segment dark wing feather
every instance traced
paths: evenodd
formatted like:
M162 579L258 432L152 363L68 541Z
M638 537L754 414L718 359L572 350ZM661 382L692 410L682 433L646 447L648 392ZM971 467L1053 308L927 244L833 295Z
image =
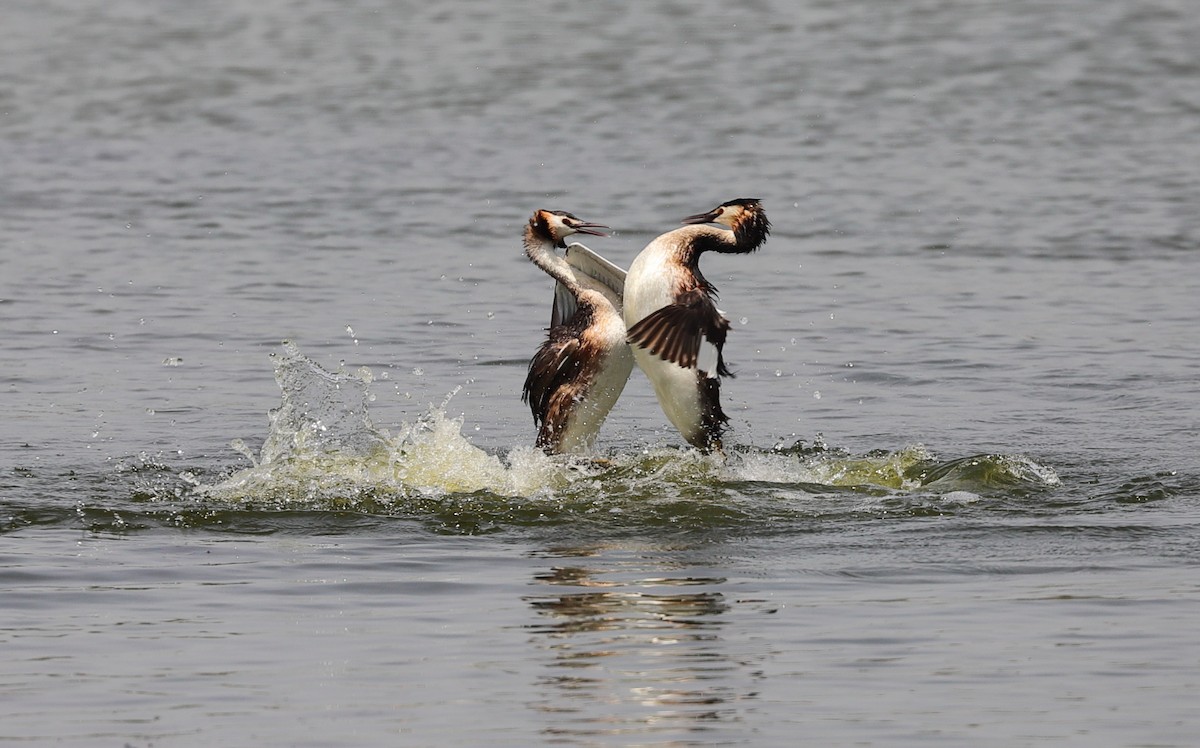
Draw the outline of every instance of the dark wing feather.
M568 323L572 320L578 309L578 301L574 294L561 283L556 280L550 327L555 328Z
M573 380L582 366L582 360L577 356L581 343L577 335L568 327L558 327L550 330L550 335L531 360L522 395L522 401L528 403L536 423L541 423L546 417L552 395L564 384Z
M658 309L629 328L627 338L630 344L647 350L652 354L685 368L697 368L702 344L706 341L717 349L717 375L732 376L723 361L722 351L730 324L717 308L710 297L701 290L695 290L680 297L679 302Z

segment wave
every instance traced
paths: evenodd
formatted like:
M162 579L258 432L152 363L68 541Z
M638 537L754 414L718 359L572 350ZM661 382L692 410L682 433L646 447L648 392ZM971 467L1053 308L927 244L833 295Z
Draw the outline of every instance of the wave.
M1022 455L979 455L942 462L920 445L856 456L821 444L770 448L734 447L726 457L702 455L694 450L644 447L602 459L550 456L529 445L492 453L473 445L463 432L463 419L446 415L450 398L392 432L373 425L369 412L371 372L330 372L303 355L296 346L285 342L283 352L275 357L275 374L283 400L270 414L270 432L257 456L239 442L236 446L254 463L214 483L194 482L192 497L231 508L345 510L378 514L437 518L440 522L476 531L485 526L562 520L567 517L634 517L648 523L751 519L796 512L809 516L829 513L877 511L885 501L915 493L951 504L968 503L988 492L1030 492L1059 484L1055 471Z

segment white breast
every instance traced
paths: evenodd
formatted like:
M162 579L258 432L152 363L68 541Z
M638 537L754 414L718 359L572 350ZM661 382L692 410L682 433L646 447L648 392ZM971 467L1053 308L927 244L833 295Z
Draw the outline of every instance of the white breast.
M675 261L676 255L666 234L650 243L635 259L629 269L624 290L624 319L627 325L631 326L649 314L674 302L674 294L680 284L684 271Z
M625 326L614 308L600 303L596 313L596 320L587 333L602 349L595 380L589 383L586 397L576 403L568 419L561 445L562 452L577 453L589 450L607 416L619 398L631 373L634 363L632 351L625 341Z
M686 269L678 264L677 244L680 237L674 231L659 237L648 245L631 264L626 278L623 311L626 325L631 326L656 310L675 302L675 294L685 279ZM664 360L641 348L634 348L633 353L638 365L651 381L662 409L673 425L690 441L698 438L702 431L700 393L695 371Z

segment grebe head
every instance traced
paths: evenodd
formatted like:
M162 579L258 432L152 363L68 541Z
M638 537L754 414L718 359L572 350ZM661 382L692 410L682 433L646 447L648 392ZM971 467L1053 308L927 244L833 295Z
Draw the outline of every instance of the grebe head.
M740 198L725 202L706 213L690 216L682 220L682 224L702 224L713 223L724 226L732 230L732 241L714 241L701 248L700 252L709 249L723 253L748 253L754 251L766 241L772 227L758 198Z
M536 232L549 237L556 246L565 247L564 237L577 233L599 236L607 236L597 229L608 228L604 225L585 221L566 211L554 211L541 209L536 211L530 220L530 224Z
M739 198L725 202L708 212L685 217L681 222L685 224L692 224L715 223L731 228L735 228L740 224L746 221L755 219L759 215L765 216L762 210L760 199L754 198Z

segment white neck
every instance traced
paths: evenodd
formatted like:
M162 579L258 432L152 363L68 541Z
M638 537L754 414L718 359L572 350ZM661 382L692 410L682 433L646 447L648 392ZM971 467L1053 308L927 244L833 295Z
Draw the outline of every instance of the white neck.
M573 272L567 262L555 252L555 242L552 238L539 234L530 227L526 231L524 244L527 257L536 265L553 278L575 293L577 293L578 285Z

